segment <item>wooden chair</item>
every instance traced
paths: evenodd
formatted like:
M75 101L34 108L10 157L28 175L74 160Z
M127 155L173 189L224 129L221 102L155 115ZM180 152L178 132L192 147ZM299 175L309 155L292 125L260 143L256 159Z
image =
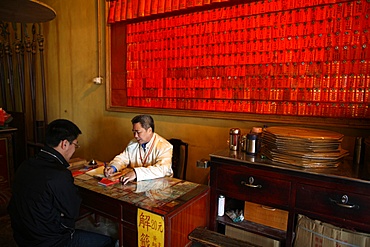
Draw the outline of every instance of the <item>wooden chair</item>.
M179 139L178 139L173 138L168 140L173 146L172 167L174 174L173 176L176 178L183 179L181 180L186 180L186 176L188 157L188 143L186 143Z

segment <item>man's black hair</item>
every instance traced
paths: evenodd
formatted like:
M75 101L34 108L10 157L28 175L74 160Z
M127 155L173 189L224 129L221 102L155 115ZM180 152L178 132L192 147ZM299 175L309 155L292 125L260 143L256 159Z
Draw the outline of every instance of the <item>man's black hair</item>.
M143 128L147 130L151 127L153 132L154 132L154 122L153 118L149 115L137 115L131 120L132 124L139 123L140 123Z
M79 134L82 134L81 130L72 122L68 120L64 119L59 119L52 121L47 127L47 129L45 135L45 142L46 146L55 147L59 145L60 141L67 140L71 143L77 138Z

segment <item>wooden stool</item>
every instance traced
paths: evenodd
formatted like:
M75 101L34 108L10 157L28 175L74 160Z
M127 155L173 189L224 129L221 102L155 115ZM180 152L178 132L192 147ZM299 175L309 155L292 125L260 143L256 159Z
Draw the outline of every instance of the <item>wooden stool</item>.
M213 231L207 230L208 229L201 227L197 227L199 228L196 228L190 233L188 237L191 241L195 243L199 243L203 246L216 247L262 247L258 245L257 245L244 241L233 238Z

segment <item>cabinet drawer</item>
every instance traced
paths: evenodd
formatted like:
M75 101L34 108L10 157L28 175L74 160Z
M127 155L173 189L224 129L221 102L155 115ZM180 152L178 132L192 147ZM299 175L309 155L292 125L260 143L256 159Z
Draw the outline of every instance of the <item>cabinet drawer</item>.
M313 211L318 214L326 215L346 220L361 222L370 222L370 214L368 213L370 210L370 196L361 195L350 192L331 189L309 185L300 184L297 188L296 201L296 208L311 212Z
M258 170L246 168L243 172L220 168L217 177L218 187L221 191L225 191L225 194L230 193L236 196L237 199L266 205L275 204L273 205L289 206L291 184L289 181L266 176L265 173Z
M244 209L244 219L250 221L254 222L271 227L279 229L283 231L287 231L288 215L288 211L280 210L275 208L263 206L263 205L253 203L249 202L245 202Z

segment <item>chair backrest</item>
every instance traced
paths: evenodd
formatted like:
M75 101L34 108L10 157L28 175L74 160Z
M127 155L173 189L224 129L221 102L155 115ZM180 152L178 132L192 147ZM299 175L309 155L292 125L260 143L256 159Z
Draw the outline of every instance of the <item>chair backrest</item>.
M173 176L176 178L183 179L181 180L186 180L186 174L188 158L188 143L186 143L179 139L178 139L173 138L168 140L173 146L172 167L174 174Z

